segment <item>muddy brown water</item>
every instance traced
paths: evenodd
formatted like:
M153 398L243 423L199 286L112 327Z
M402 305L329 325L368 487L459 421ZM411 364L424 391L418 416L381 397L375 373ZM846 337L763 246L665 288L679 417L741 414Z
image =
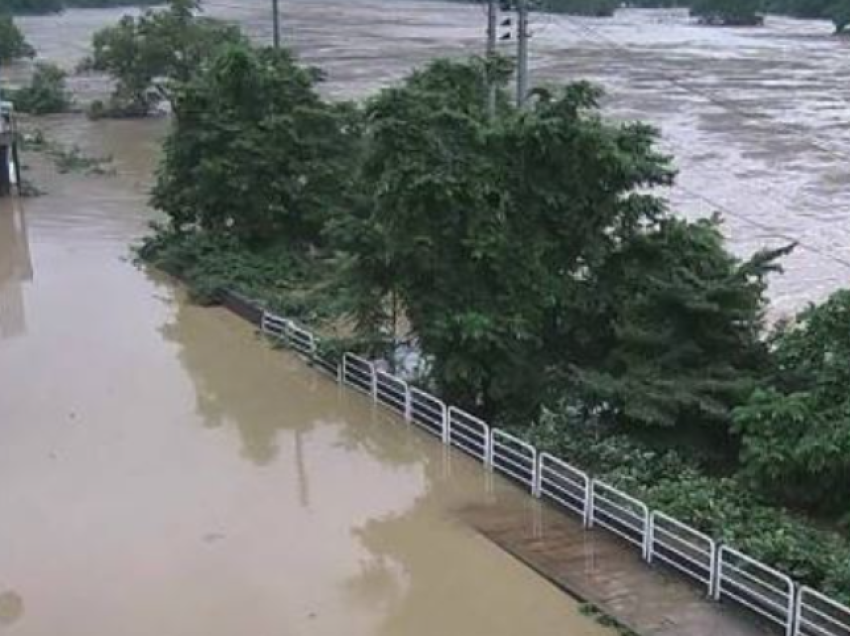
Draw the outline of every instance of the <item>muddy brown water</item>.
M39 120L50 138L114 159L118 177L58 176L43 157L29 156L29 177L49 194L26 202L0 202L0 632L24 636L115 634L371 634L402 635L600 634L603 630L577 614L576 605L467 528L453 513L467 505L499 497L524 515L530 502L467 460L410 431L387 415L256 340L251 328L222 311L193 307L169 281L141 271L128 262L127 244L141 236L154 215L145 202L166 120L90 123L77 115ZM726 230L741 255L797 236L810 247L787 260L787 274L771 284L775 312L790 311L847 283L848 269L834 258L850 258L848 171L850 86L840 82L850 44L831 38L824 23L769 19L767 29L718 30L695 27L679 12L624 12L611 22L536 15L533 64L539 77L557 81L586 77L607 86L606 110L614 117L648 119L662 128L665 146L676 154L682 187L670 193L677 210L689 216L707 215L719 204L728 209ZM285 36L305 59L327 70L326 92L336 97L360 97L403 76L412 67L441 54L463 55L481 50L481 7L395 0L285 2ZM123 12L96 10L20 21L43 56L71 68L85 53L90 34ZM208 1L210 13L240 21L258 39L270 37L266 1ZM107 90L102 77L74 77L71 84L84 101ZM27 68L16 67L12 79L26 76Z

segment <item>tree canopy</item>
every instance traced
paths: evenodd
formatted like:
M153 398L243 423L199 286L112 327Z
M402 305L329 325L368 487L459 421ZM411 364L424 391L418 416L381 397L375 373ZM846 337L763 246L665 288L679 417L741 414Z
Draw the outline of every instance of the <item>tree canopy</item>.
M355 156L352 146L354 128L347 127L351 111L346 105L328 105L314 91L320 74L297 65L288 52L268 49L256 50L237 44L222 50L206 71L180 86L173 95L175 117L154 197L155 205L168 213L177 228L198 226L211 231L226 231L247 242L258 243L283 240L295 246L319 243L324 223L345 200L344 192Z
M35 52L33 48L27 43L25 38L10 15L0 13L0 63L7 62L17 59L34 56Z
M169 0L168 7L160 10L148 10L138 17L125 16L115 25L98 31L93 38L93 53L87 64L91 69L108 73L116 79L116 87L108 107L100 109L108 113L139 116L145 115L162 100L168 98L170 82L186 81L211 58L218 49L229 43L242 41L243 37L238 28L220 21L196 15L200 5L197 0Z

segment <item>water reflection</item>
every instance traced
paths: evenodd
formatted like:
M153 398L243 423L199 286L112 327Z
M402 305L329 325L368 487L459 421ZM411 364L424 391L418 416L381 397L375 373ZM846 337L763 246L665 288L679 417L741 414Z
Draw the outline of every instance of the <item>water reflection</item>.
M24 334L26 330L26 323L23 288L24 283L32 280L33 272L28 239L25 214L19 201L13 198L0 199L0 339L15 337Z

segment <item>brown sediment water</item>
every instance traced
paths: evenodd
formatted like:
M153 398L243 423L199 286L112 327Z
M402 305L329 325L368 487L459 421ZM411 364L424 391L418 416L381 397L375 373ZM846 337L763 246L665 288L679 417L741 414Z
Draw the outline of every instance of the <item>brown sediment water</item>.
M57 175L43 156L28 156L29 176L49 194L40 198L0 201L0 634L19 636L151 636L262 634L347 636L544 635L596 636L609 632L581 614L576 603L464 524L455 513L461 508L497 497L531 519L530 499L487 473L476 463L451 451L301 363L258 339L251 326L223 310L194 307L175 284L130 263L127 245L141 235L152 215L144 203L155 155L156 122L148 132L131 122L89 125L63 118L49 122L51 133L115 155L118 176Z

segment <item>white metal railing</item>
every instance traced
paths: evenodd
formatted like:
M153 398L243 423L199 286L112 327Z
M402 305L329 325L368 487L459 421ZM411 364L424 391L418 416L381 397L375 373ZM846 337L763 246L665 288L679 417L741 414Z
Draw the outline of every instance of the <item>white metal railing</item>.
M448 412L448 443L489 465L490 465L490 428L484 421L455 407L449 407Z
M371 396L374 396L375 376L374 364L363 358L350 353L346 353L343 358L342 375L342 379L344 383L354 388Z
M408 386L406 382L386 372L378 370L375 374L375 381L374 388L376 401L392 409L407 418L409 414L410 395Z
M798 590L795 611L795 623L796 627L795 636L850 636L850 608L844 606L824 595L808 587L802 587Z
M261 332L266 335L270 336L279 340L286 340L286 332L289 322L288 320L274 314L264 311L261 320Z
M650 529L647 560L651 563L655 560L660 560L706 586L709 595L713 594L715 582L717 546L715 541L707 535L694 529L672 517L654 510L650 517Z
M410 388L410 399L409 420L413 423L441 439L444 443L448 443L448 425L447 408L444 402L421 390L414 388Z
M286 341L292 349L305 356L311 358L315 355L316 349L316 340L312 333L290 320L287 324L285 332Z
M537 484L536 492L538 496L542 496L550 499L579 515L585 525L589 525L589 518L590 478L586 473L547 453L541 453L538 461Z
M371 396L443 441L476 458L491 468L529 487L534 495L548 499L581 517L586 526L603 528L640 547L643 558L649 562L660 561L705 586L715 600L732 601L780 626L787 636L850 636L850 608L808 587L797 586L787 575L727 546L719 544L709 536L662 512L652 511L641 501L599 480L548 453L538 453L534 446L499 429L491 429L484 421L456 407L447 407L443 401L386 372L378 371L368 360L350 353L345 354L340 365L318 355L316 337L287 319L265 312L261 321L261 332L284 342L309 357L330 374L338 371L339 381Z
M648 553L649 515L649 509L643 502L601 481L593 480L591 484L591 491L589 521L591 527L597 525L604 527L640 548L642 554L645 558Z
M794 636L795 586L790 577L742 553L727 546L720 546L718 553L717 579L714 596L716 600L731 599L784 628L786 636Z
M490 464L493 469L516 480L530 488L532 492L536 492L537 476L537 452L534 446L508 433L498 429L492 429L490 441Z

